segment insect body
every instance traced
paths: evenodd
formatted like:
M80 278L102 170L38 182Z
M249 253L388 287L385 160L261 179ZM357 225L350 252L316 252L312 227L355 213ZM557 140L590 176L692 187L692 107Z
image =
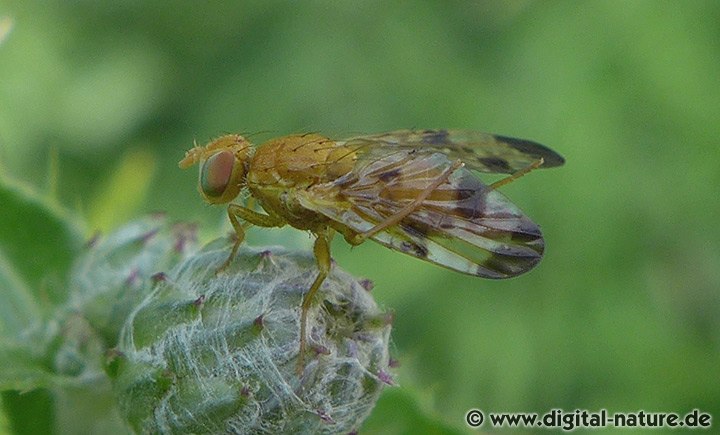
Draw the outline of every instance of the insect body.
M314 295L330 271L329 241L337 231L353 246L370 239L395 250L464 273L487 278L506 278L525 273L538 263L545 248L539 227L495 189L535 168L563 165L564 161L557 153L537 143L477 132L454 130L402 130L383 134L363 136L337 141L315 134L291 135L271 140L255 148L241 135L225 135L202 147L190 149L179 164L182 169L200 162L199 191L210 204L230 203L245 188L266 213L236 204L228 204L228 215L238 237L224 268L231 261L244 237L243 222L262 227L279 227L287 225L315 234L314 252L319 266L319 274L304 297L301 309L300 364L305 350L307 313ZM491 185L482 183L472 171L512 174L507 178Z

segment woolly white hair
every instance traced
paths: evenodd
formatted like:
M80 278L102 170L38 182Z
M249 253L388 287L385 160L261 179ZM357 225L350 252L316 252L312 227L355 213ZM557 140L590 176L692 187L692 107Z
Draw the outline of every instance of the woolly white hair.
M390 317L380 310L361 282L335 266L319 291L308 315L309 347L316 352L307 356L303 374L296 373L299 344L299 315L301 298L318 272L312 254L291 252L275 247L263 250L243 248L229 268L218 275L214 272L227 256L226 242L215 242L157 279L152 290L130 315L123 329L119 346L121 356L115 387L124 414L138 433L334 433L355 431L371 411L384 385L391 383L388 366Z

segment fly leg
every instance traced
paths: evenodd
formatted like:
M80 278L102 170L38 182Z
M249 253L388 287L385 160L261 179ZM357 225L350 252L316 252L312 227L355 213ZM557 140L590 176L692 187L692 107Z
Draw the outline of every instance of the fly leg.
M533 170L538 168L544 163L544 159L541 157L526 167L519 170L508 176L489 185L489 190L494 190L515 180L525 175Z
M350 244L355 246L361 244L367 239L380 232L399 223L403 219L415 211L430 194L443 183L449 179L453 172L464 165L460 160L456 160L453 164L446 169L410 203L395 214L384 220L365 232L346 235L345 239Z
M236 239L230 254L225 262L218 268L217 272L221 272L228 267L234 258L240 245L241 245L245 237L245 228L247 224L263 227L282 227L287 223L282 217L271 214L263 214L242 206L235 204L228 205L228 216L236 234ZM240 222L240 218L244 221L245 225Z
M309 309L313 301L314 297L321 285L328 275L331 267L330 242L334 234L333 229L327 228L321 232L317 232L313 250L319 270L318 274L307 293L305 295L301 306L300 325L300 346L297 365L297 374L301 374L304 368L304 359L308 340L307 333L307 318Z

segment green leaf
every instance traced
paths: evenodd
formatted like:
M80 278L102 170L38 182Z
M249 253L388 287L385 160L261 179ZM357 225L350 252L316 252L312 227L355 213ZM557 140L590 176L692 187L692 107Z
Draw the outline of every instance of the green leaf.
M0 344L0 387L4 417L14 433L21 434L50 433L54 413L51 394L47 387L61 383L61 378L54 374L39 355L29 348L35 340L29 340L21 344L3 340Z
M31 350L29 345L14 343L3 339L0 343L0 391L11 390L26 391L38 388L50 386L60 380L42 360L38 353Z
M33 320L39 319L40 315L40 309L37 303L33 298L33 293L22 278L17 273L11 262L0 248L0 297L2 297L2 303L0 303L0 334L11 337L16 336Z
M0 333L13 336L25 327L33 325L43 311L49 311L54 307L65 301L67 276L71 263L82 245L82 234L78 225L69 218L67 213L51 201L38 195L28 188L4 177L0 177L0 268L0 295L5 306L0 310Z
M419 398L406 388L389 388L384 391L374 410L363 426L361 433L373 434L378 433L417 434L415 433L438 435L459 435L465 432L446 423L436 416L432 414L422 406Z
M6 412L8 422L13 434L52 434L57 432L53 430L54 413L53 408L53 399L50 391L43 389L26 393L22 393L17 391L8 391L2 393L2 404Z

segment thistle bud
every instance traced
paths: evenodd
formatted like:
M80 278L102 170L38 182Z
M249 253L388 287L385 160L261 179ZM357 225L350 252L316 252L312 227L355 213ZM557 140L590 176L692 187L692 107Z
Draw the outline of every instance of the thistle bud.
M195 226L188 224L169 224L162 214L155 214L131 222L106 236L97 236L87 243L86 250L75 263L71 275L69 303L69 309L81 314L98 334L102 336L108 345L115 345L120 331L128 315L144 297L153 275L169 268L176 264L195 247Z
M228 268L216 274L228 254L227 244L217 241L182 261L164 274L156 276L145 298L128 317L108 368L123 415L135 430L142 433L345 433L355 431L370 412L385 385L391 384L388 351L391 316L380 310L363 284L335 265L315 297L308 313L308 348L302 372L298 373L300 307L303 296L318 272L312 253L291 252L278 248L258 250L243 247Z

